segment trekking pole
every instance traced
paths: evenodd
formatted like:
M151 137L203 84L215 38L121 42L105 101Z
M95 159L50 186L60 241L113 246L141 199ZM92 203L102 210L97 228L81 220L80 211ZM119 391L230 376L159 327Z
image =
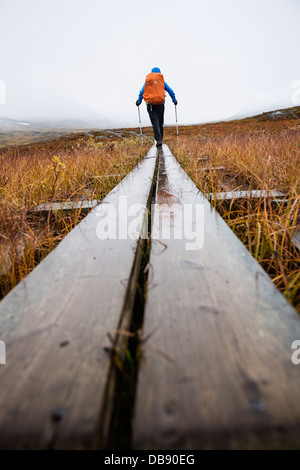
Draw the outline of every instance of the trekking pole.
M175 105L175 111L176 125L177 141L178 146L179 144L179 139L178 126L177 111L177 105Z
M141 119L139 105L138 107L139 122L140 126L140 134L142 145L143 143L143 136L142 132Z

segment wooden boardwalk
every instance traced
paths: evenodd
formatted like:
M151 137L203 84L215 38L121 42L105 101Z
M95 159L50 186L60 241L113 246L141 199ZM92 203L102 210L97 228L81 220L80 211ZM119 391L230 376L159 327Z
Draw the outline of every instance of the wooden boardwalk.
M274 286L266 274L221 218L211 207L165 146L164 155L160 157L156 198L158 206L154 218L154 224L171 225L175 231L181 223L180 214L174 210L173 217L161 217L160 205L171 205L177 202L181 207L189 203L204 205L204 242L202 250L190 251L186 249L187 240L166 239L153 240L150 258L151 271L144 317L144 337L150 336L144 347L144 355L140 367L133 427L134 433L133 447L140 449L261 448L300 447L300 367L291 362L291 343L300 337L300 320L298 315Z
M257 448L300 448L300 367L291 362L291 343L300 337L300 318L273 285L269 278L203 196L164 144L159 160L148 279L147 298L144 313L142 356L138 375L132 429L132 449ZM116 381L112 356L106 352L111 345L106 334L111 333L115 345L122 351L122 336L115 333L117 329L128 330L132 318L139 274L141 267L146 208L150 206L156 175L157 151L153 146L147 156L58 246L38 267L0 302L0 340L5 342L7 349L6 365L0 365L0 448L66 449L106 448L113 418ZM141 204L140 225L134 239L125 236L101 240L97 236L101 211L109 206L115 208L118 222L121 216L118 210L121 198L126 198L128 204ZM199 207L200 219L192 223L189 232L184 231L182 212L186 207ZM196 250L190 237L194 229L200 244Z

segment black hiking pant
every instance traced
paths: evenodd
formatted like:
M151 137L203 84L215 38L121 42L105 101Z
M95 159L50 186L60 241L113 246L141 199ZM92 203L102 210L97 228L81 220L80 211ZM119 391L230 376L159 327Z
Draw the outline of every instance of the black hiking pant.
M161 143L163 139L163 131L164 117L164 113L165 105L163 104L159 105L155 105L147 104L147 111L148 111L152 126L153 126L154 134L155 139L157 143Z

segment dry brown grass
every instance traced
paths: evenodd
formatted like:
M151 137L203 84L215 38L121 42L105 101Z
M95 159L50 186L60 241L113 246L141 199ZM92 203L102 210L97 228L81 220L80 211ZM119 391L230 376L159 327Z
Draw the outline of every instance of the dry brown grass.
M180 146L176 142L174 129L170 129L167 141L179 161L199 188L208 198L228 224L270 276L275 284L300 313L300 254L292 240L300 223L300 119L296 116L291 116L291 119L270 120L264 119L254 119L180 128ZM213 197L220 192L244 189L279 190L287 195L280 201L274 201L270 198L253 199L249 198L230 201L224 199L218 201ZM221 171L215 167L224 167Z
M0 151L0 258L1 262L0 277L0 296L4 295L35 267L82 218L83 214L78 210L68 212L60 211L44 216L31 214L29 210L43 203L101 199L130 171L145 154L145 147L141 146L139 138L132 135L124 138L109 138L98 132L91 135L79 134L61 138L48 142L20 147L9 147Z

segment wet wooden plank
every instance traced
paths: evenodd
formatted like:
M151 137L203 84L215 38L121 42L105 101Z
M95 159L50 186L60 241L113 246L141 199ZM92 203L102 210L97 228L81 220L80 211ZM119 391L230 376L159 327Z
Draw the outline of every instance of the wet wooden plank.
M300 317L274 286L267 275L195 186L173 157L160 158L157 192L159 210L155 211L152 233L157 234L157 227L162 216L161 228L172 227L177 234L180 227L180 209L168 218L166 206L178 203L181 208L186 204L201 204L204 211L204 244L202 249L194 251L186 249L187 238L170 240L162 238L152 241L149 280L144 320L143 337L148 339L142 346L143 355L138 376L137 392L133 425L133 448L139 449L266 448L300 447L300 366L293 365L291 358L293 341L300 338ZM200 234L203 227L200 222L197 226ZM169 150L164 146L163 151L169 155Z
M201 172L218 171L223 171L227 170L227 171L231 169L229 168L225 168L224 166L220 166L214 167L216 166L211 166L209 167L203 167L196 170L199 172L203 171Z
M82 200L80 201L71 201L63 202L47 203L34 207L29 211L30 213L39 212L49 212L66 211L79 210L83 211L87 211L97 206L101 202L97 200Z
M89 178L93 179L97 179L114 178L118 178L126 176L126 173L117 173L119 174L115 174L99 175L92 176Z
M252 199L261 198L270 198L274 199L283 198L287 195L281 191L275 190L238 190L236 191L227 191L216 193L217 194L211 193L207 194L208 199L213 200L215 199L220 200L228 200L237 199L254 198Z
M128 307L134 296L137 273L133 267L137 250L137 240L132 238L99 240L96 231L100 219L98 211L111 205L117 210L120 200L127 198L128 206L133 203L141 203L140 228L151 188L155 165L155 158L145 158L75 229L69 233L53 252L7 296L0 302L0 337L7 345L7 364L0 367L0 448L84 448L92 446L95 438L101 447L97 433L101 433L107 400L112 399L107 395L108 377L111 361L104 347L111 346L106 336L108 332L113 333L128 312ZM153 156L153 150L148 154Z

